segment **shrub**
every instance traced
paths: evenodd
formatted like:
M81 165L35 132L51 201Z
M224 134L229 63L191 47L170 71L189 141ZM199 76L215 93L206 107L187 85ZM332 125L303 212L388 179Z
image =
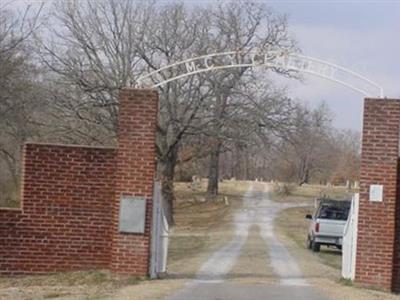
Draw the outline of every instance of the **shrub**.
M295 184L289 183L277 183L275 186L275 193L282 196L288 196L293 193L296 187Z

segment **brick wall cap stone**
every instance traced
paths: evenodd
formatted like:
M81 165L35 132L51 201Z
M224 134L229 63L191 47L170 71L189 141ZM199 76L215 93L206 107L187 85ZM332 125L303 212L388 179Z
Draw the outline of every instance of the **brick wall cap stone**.
M382 101L400 101L400 98L376 98L369 97L365 98L365 100L369 100Z
M121 91L137 91L142 92L140 91L149 92L157 92L157 90L153 88L141 88L129 87L128 87L121 88Z
M0 211L13 211L22 212L22 208L18 207L1 207L0 205Z
M82 148L91 149L110 150L117 150L117 147L103 146L95 146L76 144L72 144L52 143L48 143L42 142L44 143L36 142L27 142L23 144L26 145L31 145L36 146L34 145L43 146L52 146L56 147L73 148Z

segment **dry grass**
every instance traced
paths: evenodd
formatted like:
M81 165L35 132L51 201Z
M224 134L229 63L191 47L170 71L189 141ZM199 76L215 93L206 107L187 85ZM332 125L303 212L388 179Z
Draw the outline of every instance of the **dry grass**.
M309 220L305 219L306 214L313 214L315 209L314 204L314 199L325 195L337 199L345 199L351 197L345 187L331 187L316 185L303 185L292 190L290 196L285 196L273 194L273 199L278 201L296 203L302 202L309 203L311 207L291 208L280 213L275 222L277 230L282 234L293 240L299 248L306 250ZM339 270L341 269L341 252L334 248L329 248L322 245L320 253L313 253L313 259Z
M19 285L22 286L30 286L34 285L38 286L45 285L63 285L67 286L84 285L96 285L106 283L111 283L117 285L121 285L132 284L140 282L144 278L130 277L120 277L113 275L108 271L96 270L90 271L82 271L58 273L49 275L24 276L12 277L0 277L0 286L2 287Z
M268 284L277 282L278 278L273 273L270 263L268 249L265 242L260 233L260 227L257 225L252 225L249 230L249 234L238 259L233 268L228 274L228 278L236 282L247 284Z
M314 207L308 208L291 208L283 211L279 215L275 222L276 229L294 241L299 248L306 250L307 240L307 233L309 224L309 220L305 219L305 214L310 214L314 212ZM341 268L341 252L334 248L329 248L325 246L321 246L321 251L317 253L313 253L313 259L316 259L323 263L332 267L338 270L342 269Z
M303 247L299 247L295 240L294 240L278 229L277 230L278 236L298 262L302 271L308 282L309 282L325 296L332 300L400 300L399 296L374 290L366 289L356 286L351 285L349 282L340 279L341 274L340 270L325 263L313 253Z
M355 191L348 190L343 186L336 186L314 185L310 185L306 184L302 186L297 186L295 190L293 191L292 195L298 196L311 197L319 197L324 196L331 197L337 199L344 199L349 197Z
M353 285L348 281L341 279L341 254L336 250L329 250L322 246L320 253L314 253L306 248L306 240L308 221L303 217L308 213L313 212L314 208L312 206L308 208L291 208L281 212L275 222L275 230L281 240L297 260L307 280L312 284L331 300L341 299L346 300L400 300L399 296L373 290L361 288ZM320 196L321 186L308 186L303 188L299 188L295 193L287 197L278 197L278 201L288 202L308 200L311 206L313 202L312 198ZM330 188L329 193L330 197L340 198L346 196L346 190L343 188Z
M144 278L128 277L120 277L113 275L107 271L92 270L94 271L89 271L67 272L48 275L27 276L19 277L0 277L0 299L89 299L112 294L119 289L127 286L139 284Z
M290 191L290 195L281 195L275 192L272 194L273 200L281 202L294 201L298 200L299 201L307 200L309 201L316 198L325 196L340 200L343 199L349 199L354 192L358 192L355 190L347 190L344 186L339 186L313 185L305 184L301 186L295 185L291 185ZM278 190L276 184L274 187L274 191Z

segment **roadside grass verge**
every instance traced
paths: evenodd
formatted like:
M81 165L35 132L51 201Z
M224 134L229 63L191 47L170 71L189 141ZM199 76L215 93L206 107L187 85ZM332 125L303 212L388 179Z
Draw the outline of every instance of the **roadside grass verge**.
M23 276L14 276L0 277L0 299L18 300L23 299L108 299L117 291L129 286L134 286L144 281L145 278L126 276L117 276L106 270L92 270L88 271L62 272L45 275Z
M309 203L310 207L304 207L290 208L285 210L280 213L275 221L275 225L276 229L286 236L294 241L298 247L307 250L307 235L309 224L309 220L305 219L306 214L313 214L315 210L315 198L325 196L337 199L348 199L351 197L351 193L344 187L327 186L317 185L305 185L301 186L295 186L289 189L290 193L289 195L278 194L275 188L272 194L273 201L296 203L302 202L305 203ZM329 248L323 245L320 252L314 253L310 251L314 258L331 267L337 270L341 270L341 252L335 248Z
M15 276L7 276L0 277L0 287L5 288L3 287L17 286L21 287L38 286L76 286L81 285L92 286L101 285L106 283L115 286L120 286L136 284L146 279L143 277L121 276L115 275L106 270L90 270L88 271L62 272L45 275Z
M300 208L290 208L283 211L279 214L275 221L275 228L282 234L293 240L300 249L308 250L313 257L313 259L317 259L324 264L334 268L341 271L341 252L338 250L333 248L329 248L325 246L321 246L321 251L315 253L307 249L307 233L309 224L309 220L305 219L305 215L313 213L314 209L313 207L305 207Z
M303 187L296 190L294 194L284 197L271 194L279 199L277 201L288 202L297 202L301 199L309 201L311 207L294 208L290 208L283 211L278 215L274 223L276 232L278 236L289 250L292 255L296 258L307 280L324 295L330 300L399 300L400 296L371 289L367 289L341 277L341 256L339 250L330 250L325 247L321 247L321 252L314 253L307 249L306 242L307 232L309 221L305 219L305 215L314 211L313 200L311 199L319 196L320 186L314 187ZM335 190L329 196L340 199L346 196L346 189L334 187Z

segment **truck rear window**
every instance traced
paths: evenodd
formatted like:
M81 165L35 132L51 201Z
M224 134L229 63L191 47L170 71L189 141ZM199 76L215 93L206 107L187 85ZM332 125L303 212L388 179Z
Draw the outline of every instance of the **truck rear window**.
M349 208L350 207L346 206L321 205L318 213L317 218L324 219L341 220L346 221L348 217L349 212Z

